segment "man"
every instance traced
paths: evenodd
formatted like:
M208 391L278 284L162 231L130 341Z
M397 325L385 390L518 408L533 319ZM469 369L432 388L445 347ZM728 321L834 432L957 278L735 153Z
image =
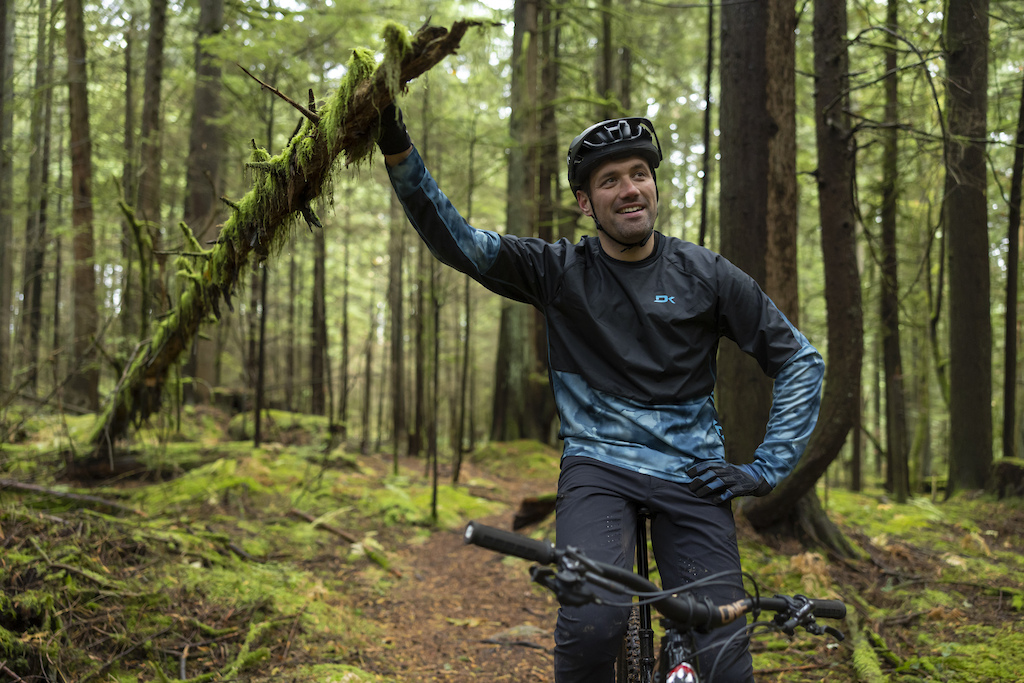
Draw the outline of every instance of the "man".
M636 510L641 506L652 512L652 542L663 585L677 587L724 571L730 574L695 593L723 603L742 597L739 556L730 499L741 495L765 495L794 468L817 421L823 366L820 356L751 279L716 253L654 231L659 206L655 172L663 156L652 124L645 118L616 119L593 125L574 139L568 153L568 178L581 212L594 220L598 233L575 244L501 235L469 226L435 184L415 150L398 113L390 107L383 114L378 140L394 187L413 226L437 258L499 294L537 307L546 316L550 378L560 418L564 443L556 509L556 544L577 546L594 559L631 567L634 554ZM774 379L773 404L765 439L747 466L727 463L713 399L718 342L723 335L733 340ZM555 681L611 682L614 658L626 626L628 608L591 605L560 608L556 627ZM753 681L743 620L698 638L702 671L720 681Z

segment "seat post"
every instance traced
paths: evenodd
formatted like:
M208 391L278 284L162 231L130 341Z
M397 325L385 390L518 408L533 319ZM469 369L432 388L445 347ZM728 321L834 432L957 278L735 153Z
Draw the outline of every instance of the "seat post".
M639 623L640 657L646 671L653 671L654 655L654 635L652 625L652 609L650 604L640 604L639 609L640 625ZM649 579L648 548L648 522L651 518L651 512L648 508L640 506L637 510L636 535L636 553L637 573L645 579Z

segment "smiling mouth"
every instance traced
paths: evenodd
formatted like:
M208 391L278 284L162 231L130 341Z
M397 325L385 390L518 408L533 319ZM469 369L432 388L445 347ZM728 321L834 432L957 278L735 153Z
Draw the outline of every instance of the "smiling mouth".
M621 214L628 214L637 213L643 211L643 207L629 207L618 212Z

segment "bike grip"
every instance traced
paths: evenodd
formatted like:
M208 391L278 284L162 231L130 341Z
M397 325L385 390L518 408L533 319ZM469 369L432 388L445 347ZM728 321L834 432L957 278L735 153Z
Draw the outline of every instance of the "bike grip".
M843 619L846 615L846 606L841 600L821 599L812 600L814 606L813 613L815 617L838 619Z
M471 520L467 525L464 534L464 542L482 547L490 550L543 564L552 564L556 558L553 544L547 541L536 540L516 533L484 525Z

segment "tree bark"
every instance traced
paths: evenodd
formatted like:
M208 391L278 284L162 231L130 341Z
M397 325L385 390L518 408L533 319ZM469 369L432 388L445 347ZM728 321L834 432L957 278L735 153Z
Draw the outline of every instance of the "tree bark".
M142 292L143 297L150 296L149 315L162 313L170 303L166 289L166 256L162 254L161 190L162 180L162 88L168 0L150 0L149 26L143 94L143 101L140 136L138 194L136 205L136 215L143 223L143 229L148 230L153 252L153 260L149 267L156 266L156 272L150 272L150 292ZM142 330L146 331L149 320L143 320Z
M524 236L536 234L534 219L536 212L536 186L534 173L536 117L534 111L537 89L537 0L516 0L514 8L515 29L513 37L511 90L510 143L506 216L506 232L511 235ZM501 303L501 314L495 373L491 433L492 440L506 441L530 436L531 417L528 408L534 363L530 338L531 314L529 306L504 299Z
M98 326L94 256L91 142L89 114L84 12L82 0L66 0L65 5L66 22L65 40L68 57L70 144L72 172L71 188L74 267L73 283L73 357L71 375L67 387L71 401L90 410L97 410L99 406L98 384L100 375L96 349Z
M846 9L843 0L816 0L814 15L816 133L818 145L818 166L819 212L827 310L829 359L818 427L796 471L781 482L768 497L746 500L742 510L759 531L775 530L792 535L801 535L848 555L854 552L833 528L821 509L814 491L815 484L840 453L850 429L857 423L857 401L862 359L863 330L859 273L856 252L856 217L852 191L854 179L854 145L846 106L848 95L848 70Z
M386 32L389 51L376 71L367 63L351 63L346 82L321 114L306 112L308 120L276 163L271 161L265 150L256 150L251 166L259 176L253 189L234 206L235 211L222 227L221 238L212 251L197 260L199 271L186 272L181 299L156 329L122 376L91 437L99 452L112 448L116 439L124 435L133 421L143 419L159 408L166 373L192 339L201 320L211 312L218 315L220 299L230 303L239 278L252 261L261 262L270 256L272 244L282 244L287 237L288 218L299 214L318 222L309 204L321 193L338 158L343 152L351 162L372 154L379 113L408 81L418 76L455 51L466 31L476 23L460 21L448 29L428 26L421 28L404 50L402 38Z
M700 223L697 243L701 246L706 246L708 230L708 200L711 189L710 177L711 173L711 148L712 94L714 67L714 35L715 0L707 0L708 14L706 40L704 94L706 106L703 115L703 125L702 136L703 146L700 208Z
M1004 394L1002 438L1004 459L1016 457L1016 437L1017 348L1019 247L1021 220L1022 186L1024 182L1024 83L1022 83L1014 159L1011 176L1007 238L1008 242L1005 307L1006 315L1004 326Z
M541 0L539 4L540 14L538 29L540 44L538 58L539 65L538 112L536 119L538 142L533 158L536 165L537 191L537 214L536 223L538 236L549 242L555 242L560 236L557 192L558 178L564 170L557 133L556 101L558 97L559 61L558 47L560 38L557 17L549 0ZM550 445L555 438L554 426L557 416L551 387L548 378L548 352L546 322L543 314L535 308L532 312L532 356L533 368L531 373L529 418L532 424L529 434ZM629 73L621 70L624 80L628 80Z
M416 245L415 280L412 305L413 347L412 427L408 432L408 442L407 451L410 456L418 456L425 447L426 421L426 370L427 362L425 349L427 316L426 302L431 259L425 245L419 241ZM427 164L431 159L429 112L430 101L429 90L425 88L423 92L422 123L418 139L417 148ZM434 168L434 178L440 178L440 170Z
M325 297L326 281L326 249L324 231L320 229L314 229L313 290L311 294L312 304L310 323L310 356L311 412L315 415L325 415L325 395L327 339L327 331Z
M763 289L766 285L766 255L768 248L767 215L770 167L769 140L777 131L767 109L766 29L768 22L768 5L764 2L723 5L721 15L721 102L720 113L721 185L719 214L722 255L752 277ZM742 353L734 343L725 339L719 351L716 404L726 437L727 458L733 462L750 462L757 447L763 439L771 402L771 383L754 360Z
M768 0L767 38L765 42L766 86L766 112L770 122L767 142L768 170L765 221L767 232L767 249L763 256L765 260L765 290L782 313L798 328L800 323L797 248L798 208L796 152L796 16L793 1Z
M907 426L900 334L898 259L897 254L897 208L899 199L897 162L898 156L898 144L897 133L898 79L895 37L898 27L898 2L889 0L887 12L885 103L886 127L883 132L883 172L881 214L880 293L880 318L885 384L886 443L888 467L887 474L887 486L898 503L905 503L909 494L909 476Z
M366 357L364 375L364 387L362 405L362 423L360 452L367 456L370 452L371 436L370 429L373 365L373 348L375 343L376 323L376 307L372 295L369 313L369 331L366 342Z
M136 82L134 58L137 35L135 14L129 14L124 32L124 70L125 84L124 103L122 181L122 198L127 206L135 206L137 196L136 123L135 119L136 103ZM149 299L140 293L140 274L138 269L142 267L142 255L136 253L136 235L131 221L125 215L121 220L121 254L123 265L121 283L121 303L119 317L126 351L140 339L140 325L146 316L140 313L139 306L144 306Z
M388 304L390 315L390 336L391 340L390 359L391 378L390 391L392 405L391 418L395 474L398 472L398 457L406 436L405 375L404 358L404 302L403 269L405 250L404 236L405 232L405 224L401 217L401 207L397 196L392 191L390 207L389 267Z
M296 347L296 337L297 323L296 314L298 295L298 258L296 252L297 244L293 233L290 237L288 285L289 295L287 306L287 331L284 387L285 385L285 408L289 411L294 410L294 402Z
M49 6L46 0L41 0L37 17L37 34L35 58L35 81L31 97L29 174L25 246L22 274L24 305L20 332L21 358L24 365L24 378L19 382L30 395L35 395L38 382L38 370L37 366L42 320L42 288L45 253L46 214L47 200L44 190L44 164L48 150L46 141L49 131L45 129L46 118L44 114L51 91L51 74L48 70L47 49L49 31Z
M192 230L201 245L218 238L217 225L222 216L219 198L224 191L220 172L224 151L224 137L217 119L222 115L221 92L221 66L217 58L209 51L208 42L223 30L224 0L202 0L196 34L195 53L195 85L186 175L185 201L183 220ZM208 335L199 334L196 339L186 373L196 378L194 395L201 402L209 402L211 388L215 386L216 342Z
M14 62L14 0L0 0L0 405L5 405L13 369L11 338L9 332L11 320L11 307L13 296L13 172L12 159Z
M266 324L268 316L267 296L269 272L266 262L259 265L258 270L254 269L254 277L259 273L260 289L260 300L263 304L260 306L259 319L258 346L256 354L255 398L253 407L254 411L254 447L258 448L261 444L262 434L261 429L262 423L261 421L265 405L266 365Z
M948 126L945 148L947 166L943 222L948 238L950 360L950 455L947 497L959 490L982 489L988 476L992 459L992 362L989 241L988 237L986 144L988 17L989 0L949 0L944 25L947 68L946 110Z
M462 346L460 380L458 398L458 408L453 440L452 481L456 485L459 481L464 452L468 450L464 444L466 432L468 391L472 349L473 312L472 307L472 280L467 274L462 277L464 326L462 332ZM476 183L475 158L475 149L477 142L477 114L474 113L470 129L467 156L467 197L464 215L468 224L472 222L474 194ZM472 441L472 432L469 439Z
M349 335L350 263L350 241L352 236L351 215L351 189L346 190L345 236L346 242L344 246L342 306L341 310L341 355L339 375L339 406L338 413L341 438L345 438L348 432L349 394L350 389L349 372L350 363L349 354ZM373 328L375 318L371 318L371 329ZM369 404L365 407L369 411Z

